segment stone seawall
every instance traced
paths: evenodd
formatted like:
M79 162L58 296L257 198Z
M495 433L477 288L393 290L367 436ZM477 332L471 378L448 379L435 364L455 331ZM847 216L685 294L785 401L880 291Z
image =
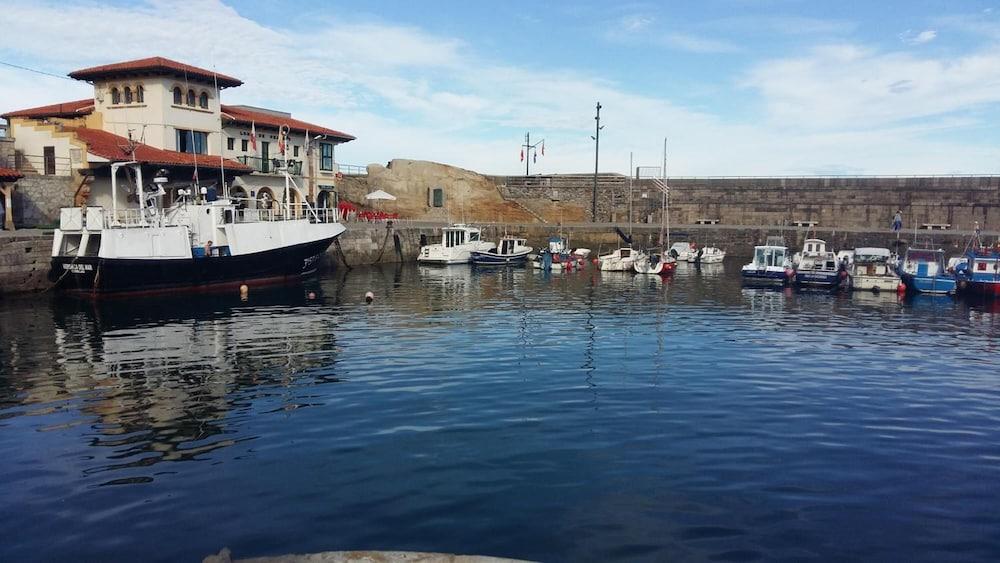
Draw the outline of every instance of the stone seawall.
M52 231L25 230L10 232L0 232L0 294L40 291L50 287L48 278L52 245Z
M952 229L971 230L977 221L983 229L1000 230L1000 176L935 176L931 177L819 177L783 178L667 178L670 189L670 220L672 224L695 224L701 221L714 221L724 225L793 225L797 222L813 222L821 227L852 228L876 230L887 229L897 210L902 210L906 230L926 224L949 225ZM549 223L568 222L589 216L594 178L583 175L551 175L523 177L493 177L504 197L534 211ZM598 183L598 216L601 221L623 221L629 216L629 191L626 177L601 174ZM658 223L662 204L661 195L651 180L635 180L632 189L634 222Z

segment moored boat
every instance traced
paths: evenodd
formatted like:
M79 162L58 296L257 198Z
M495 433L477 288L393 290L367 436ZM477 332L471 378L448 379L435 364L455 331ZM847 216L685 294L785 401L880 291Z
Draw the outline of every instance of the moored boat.
M794 281L798 286L825 289L834 289L843 282L842 277L846 278L847 274L833 252L827 250L825 241L818 239L806 239L797 264L796 263Z
M720 263L725 259L726 252L716 247L700 247L692 250L688 255L687 262L692 263L701 264Z
M888 248L863 247L854 249L851 255L852 259L849 268L853 290L864 290L877 292L882 291L897 291L901 280L894 270L891 263L891 254Z
M632 271L635 259L633 255L634 251L631 247L621 247L608 254L599 257L599 267L601 271Z
M472 252L485 252L494 250L496 246L493 243L481 240L481 229L464 224L455 224L442 230L442 239L441 243L427 245L421 248L417 258L418 263L446 265L470 263Z
M197 289L283 281L311 274L317 270L321 258L335 238L345 231L344 226L306 205L289 206L289 175L285 172L286 190L285 204L261 209L248 209L214 187L200 187L195 183L186 188L171 186L165 169L158 170L151 185L144 185L142 165L134 161L111 163L111 209L100 207L62 208L59 228L55 230L52 249L52 278L60 289L93 294L124 292L162 292L180 289ZM165 186L169 186L176 198L171 207L164 206ZM135 202L135 207L120 208L119 199ZM123 190L132 197L119 198Z
M908 291L935 294L955 294L957 286L957 281L955 276L947 271L945 264L944 250L922 249L909 248L906 252L898 270L900 276Z
M964 262L959 264L955 270L957 279L964 285L969 292L989 297L1000 297L1000 242L993 246L982 245L977 236L966 253Z
M788 257L787 247L781 244L772 244L770 240L766 245L755 246L753 260L742 267L741 272L743 283L750 286L761 285L784 285L792 279L793 272L791 262Z
M677 264L677 260L668 253L656 252L652 253L648 253L640 251L635 251L633 258L633 268L636 273L643 274L666 275L673 273Z
M678 261L687 261L696 248L691 242L676 242L671 245L667 253Z
M471 260L473 264L481 266L522 264L526 262L530 253L533 251L532 247L526 245L526 239L515 237L502 237L494 250L477 250L471 251Z
M558 271L578 269L584 266L586 256L591 252L587 249L581 249L570 252L567 238L560 236L551 236L548 242L548 247L543 249L536 255L529 255L529 259L533 268L545 271Z

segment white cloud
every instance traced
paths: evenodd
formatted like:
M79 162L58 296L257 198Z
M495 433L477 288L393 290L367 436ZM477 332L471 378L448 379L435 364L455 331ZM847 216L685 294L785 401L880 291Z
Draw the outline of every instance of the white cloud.
M915 33L911 30L907 30L899 36L902 41L908 44L915 45L919 45L927 43L934 40L937 36L937 30L925 30Z

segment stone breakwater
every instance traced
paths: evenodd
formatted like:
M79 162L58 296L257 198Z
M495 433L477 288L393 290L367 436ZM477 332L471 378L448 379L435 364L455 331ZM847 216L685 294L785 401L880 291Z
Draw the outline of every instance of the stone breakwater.
M813 236L826 240L834 250L868 246L885 247L902 252L911 245L944 249L948 255L961 254L972 235L971 231L918 231L915 239L912 231L897 234L888 230L764 227L724 225L677 225L670 228L672 242L689 241L723 248L730 257L749 258L754 245L763 243L770 236L782 236L789 248L798 249L806 238ZM422 244L438 242L446 223L399 221L391 223L348 224L348 229L328 251L327 267L336 268L415 261ZM0 234L0 294L43 291L51 285L48 279L52 231L27 230ZM595 255L612 250L623 244L614 227L628 233L628 224L569 223L561 226L532 223L514 224L481 224L484 239L496 241L505 233L523 235L535 249L543 247L550 236L562 233L569 238L571 246L590 248ZM646 224L634 224L632 228L634 244L638 247L649 248L657 246L660 227ZM984 239L996 241L1000 232L983 232Z

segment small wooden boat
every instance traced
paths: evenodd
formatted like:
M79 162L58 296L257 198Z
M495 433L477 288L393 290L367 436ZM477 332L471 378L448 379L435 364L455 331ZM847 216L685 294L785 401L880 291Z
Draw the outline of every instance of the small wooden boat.
M720 263L724 260L726 254L724 251L716 247L700 247L692 250L688 255L687 262L699 264Z
M892 267L890 258L891 254L888 248L863 247L854 249L848 270L850 274L853 289L877 292L884 291L893 292L897 290L901 280Z

